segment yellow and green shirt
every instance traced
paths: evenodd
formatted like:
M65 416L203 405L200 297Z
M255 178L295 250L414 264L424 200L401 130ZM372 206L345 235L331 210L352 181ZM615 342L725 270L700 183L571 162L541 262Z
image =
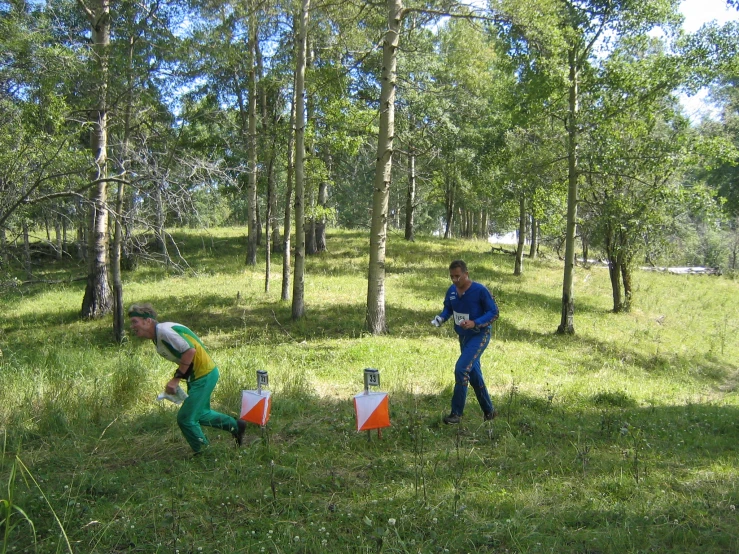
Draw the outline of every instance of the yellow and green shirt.
M156 337L154 341L157 353L164 358L175 363L179 363L183 353L193 347L196 352L191 367L193 373L186 375L190 379L197 379L210 373L216 366L206 349L197 335L188 328L178 323L164 322L156 324Z

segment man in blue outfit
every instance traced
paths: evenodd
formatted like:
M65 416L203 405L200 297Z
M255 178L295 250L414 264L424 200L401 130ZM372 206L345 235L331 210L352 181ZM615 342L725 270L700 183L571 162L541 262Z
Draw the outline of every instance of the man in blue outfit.
M432 320L431 324L438 327L452 316L454 320L454 328L459 338L461 354L455 365L455 386L451 404L451 413L443 418L445 424L458 424L463 414L466 400L468 385L472 386L483 413L483 421L490 421L497 416L482 376L480 358L490 341L492 324L499 316L497 304L486 287L479 283L470 280L466 264L463 260L454 260L448 268L452 284L446 292L443 311Z

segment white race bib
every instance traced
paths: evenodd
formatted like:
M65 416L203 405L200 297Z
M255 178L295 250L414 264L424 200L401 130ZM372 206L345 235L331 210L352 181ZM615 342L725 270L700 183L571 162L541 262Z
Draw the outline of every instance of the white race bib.
M468 320L469 318L469 314L453 312L454 322L456 325L460 325L462 321Z

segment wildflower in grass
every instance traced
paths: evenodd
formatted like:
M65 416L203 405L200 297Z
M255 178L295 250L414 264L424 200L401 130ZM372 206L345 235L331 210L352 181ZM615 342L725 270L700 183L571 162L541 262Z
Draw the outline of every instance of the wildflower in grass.
M395 526L396 522L396 519L394 518L389 518L388 520L388 524L391 526Z

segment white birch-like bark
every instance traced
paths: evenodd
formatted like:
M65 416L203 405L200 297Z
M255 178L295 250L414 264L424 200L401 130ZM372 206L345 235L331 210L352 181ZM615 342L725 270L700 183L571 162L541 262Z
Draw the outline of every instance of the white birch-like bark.
M383 43L383 62L381 78L380 111L380 120L373 192L372 213L370 237L370 252L366 320L366 327L372 334L380 334L386 332L385 295L385 261L389 195L390 191L394 133L394 106L396 90L397 68L397 51L399 43L399 34L403 11L402 0L387 0L387 10L388 26Z
M310 6L310 0L302 0L299 26L295 89L296 103L295 175L295 222L296 236L292 307L292 320L303 318L305 312L304 293L305 265L305 212L304 208L305 184L304 166L305 158L305 128L306 124L305 109L305 79L307 40L307 30Z
M286 301L290 298L291 248L291 232L292 210L291 210L293 187L294 173L294 151L295 125L296 117L295 113L296 107L296 99L295 97L296 87L294 82L291 100L291 107L288 144L287 161L286 195L284 218L283 243L283 256L281 300Z
M257 15L253 11L253 3L251 3L252 11L249 18L249 64L248 93L249 97L248 108L248 185L247 189L248 221L248 240L246 264L252 266L256 265L258 237L257 190L257 143L256 136L257 119L256 115L257 105L256 74L255 64L257 33Z
M523 254L526 231L526 209L525 194L521 193L519 200L519 222L518 239L514 267L514 275L519 276L523 274Z
M91 189L88 246L88 278L81 311L82 318L97 318L108 314L112 309L112 298L108 276L108 245L107 168L107 117L108 60L111 26L109 0L97 0L93 9L88 7L80 0L79 4L84 11L90 24L96 68L95 80L97 85L91 141L91 148L94 160L95 168L91 177L97 184Z
M574 333L574 301L573 294L575 246L575 234L577 215L579 173L577 152L578 146L578 113L579 109L578 88L579 75L576 48L572 47L569 52L569 111L567 124L568 138L568 196L564 269L561 320L557 332L570 334Z

